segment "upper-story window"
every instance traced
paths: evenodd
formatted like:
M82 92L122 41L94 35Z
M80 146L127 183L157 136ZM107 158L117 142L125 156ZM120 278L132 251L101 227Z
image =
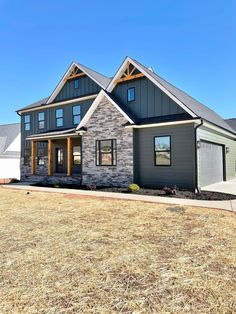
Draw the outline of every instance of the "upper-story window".
M74 82L74 89L78 89L79 87L79 79L75 79Z
M135 100L135 87L131 87L133 88L128 88L127 91L127 101L130 102Z
M155 158L155 165L158 166L171 166L171 138L168 134L168 136L159 136L154 138L154 142Z
M79 124L81 120L81 110L80 105L75 105L77 106L73 106L73 123L75 124Z
M56 109L56 126L58 127L62 127L63 125L63 109Z
M38 128L40 129L44 129L45 127L45 112L41 112L39 113L38 114Z
M24 129L25 131L29 131L31 128L31 120L30 122L31 118L30 115L25 115L24 118Z

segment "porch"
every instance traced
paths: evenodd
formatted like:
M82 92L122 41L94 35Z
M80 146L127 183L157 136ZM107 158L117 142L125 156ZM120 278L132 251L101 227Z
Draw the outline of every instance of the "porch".
M42 175L63 177L70 176L80 176L81 174L82 152L81 154L82 137L79 135L74 133L66 136L56 136L59 134L55 134L55 137L46 138L47 135L28 138L31 143L31 175L33 176L37 175L40 176Z

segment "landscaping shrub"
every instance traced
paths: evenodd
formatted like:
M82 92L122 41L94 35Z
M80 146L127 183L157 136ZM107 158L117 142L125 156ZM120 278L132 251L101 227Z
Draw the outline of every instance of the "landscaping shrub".
M139 185L135 184L130 184L128 187L128 191L131 192L135 192L139 190L140 189Z
M166 195L176 195L178 189L177 186L169 187L168 188L167 186L162 189L164 190Z
M54 183L53 186L55 188L62 188L64 186L62 184L58 183Z
M18 179L14 178L12 178L10 182L11 183L16 183L20 182Z
M87 185L87 189L92 190L96 190L97 188L96 184L92 183L93 184Z

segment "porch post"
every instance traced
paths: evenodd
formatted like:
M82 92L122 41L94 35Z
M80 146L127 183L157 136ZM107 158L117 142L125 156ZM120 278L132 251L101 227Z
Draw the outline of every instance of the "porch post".
M67 175L70 176L72 175L72 140L71 138L67 138Z
M31 171L32 175L35 175L36 169L35 161L36 149L36 143L35 141L31 141Z
M52 172L53 168L53 142L50 138L48 141L48 175L51 176L53 171Z

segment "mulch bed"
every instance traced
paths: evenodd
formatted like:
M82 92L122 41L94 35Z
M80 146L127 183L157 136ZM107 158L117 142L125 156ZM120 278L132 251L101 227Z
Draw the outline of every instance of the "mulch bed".
M200 195L193 192L185 190L178 190L176 191L176 195L169 195L162 189L158 189L140 188L140 190L132 193L135 194L143 195L156 196L166 197L177 198L187 199L208 200L213 200L217 201L224 200L231 200L236 199L236 195L229 194L209 191L201 191ZM130 193L127 189L123 188L98 188L98 190L109 192L110 192Z
M231 200L236 199L236 195L229 194L209 191L203 191L199 194L195 194L194 192L185 190L176 190L176 194L174 195L170 195L168 194L162 189L140 188L140 190L132 193L133 194L156 196L187 199L208 200L218 201L225 200ZM66 188L73 189L90 190L86 187L73 184L45 184L41 183L33 184L35 186L47 187L56 188ZM130 193L127 188L111 187L96 187L96 191L112 192L119 193Z

